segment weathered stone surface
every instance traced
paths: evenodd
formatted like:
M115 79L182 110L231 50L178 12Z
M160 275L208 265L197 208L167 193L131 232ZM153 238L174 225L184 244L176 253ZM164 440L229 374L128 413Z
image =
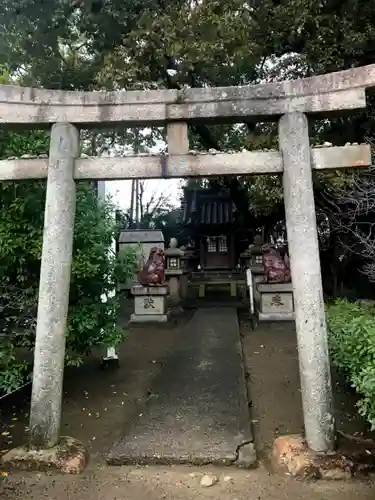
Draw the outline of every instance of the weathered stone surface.
M248 468L256 463L256 451L255 446L253 442L249 442L241 445L238 449L237 459L235 463L237 467L242 468Z
M75 159L79 151L79 131L73 126L66 123L53 125L51 132L50 152L46 196L42 255L41 264L33 376L33 382L30 415L30 446L37 448L51 448L59 441L65 352L65 343L69 297L76 198L76 189L73 177Z
M169 314L132 314L130 320L131 323L164 323L168 322L169 318Z
M205 474L201 479L200 484L203 487L211 487L218 483L219 479L214 475Z
M134 311L135 315L162 315L166 313L166 295L147 295L139 296L139 295L134 297Z
M257 283L256 285L257 305L259 311L258 315L259 321L290 321L294 320L294 312L293 289L292 283ZM261 278L261 276L254 276L256 277Z
M334 111L358 109L366 107L366 98L364 88L359 88L337 92L327 92L320 94L316 94L287 96L276 98L259 98L243 100L236 100L186 103L174 104L168 105L167 110L168 118L174 120L184 120L188 121L195 120L206 121L209 119L213 121L240 121L244 116L256 118L271 119L281 115L295 111L317 114L320 113L324 116Z
M295 319L295 314L294 312L290 313L282 312L269 312L265 313L260 311L258 314L258 319L260 322L265 321L269 322L290 321L294 321Z
M362 144L360 145L352 145L340 147L332 147L312 148L311 152L312 168L318 170L342 168L345 162L348 167L368 167L372 164L371 155L371 151L368 144ZM336 166L340 164L340 168Z
M6 160L0 160L0 181L13 180L42 179L47 177L48 169L48 159L20 159L10 157Z
M2 85L0 89L0 123L47 125L56 122L64 122L92 124L118 122L149 126L163 124L168 120L187 120L215 118L241 119L245 116L274 116L292 111L311 112L329 112L335 110L365 107L365 88L375 86L375 64L363 67L304 79L251 86L237 87L172 90L105 92L88 92L36 89Z
M294 80L283 81L272 84L261 84L250 86L224 87L213 88L191 89L184 89L183 94L186 101L190 100L196 102L214 100L242 100L258 98L275 98L287 96L319 94L334 91L341 91L356 88L367 88L375 86L375 64L357 68Z
M179 277L175 276L170 276L168 280L169 293L169 297L173 302L179 301L180 297L180 282Z
M275 440L273 450L273 457L275 465L283 468L290 474L295 477L310 479L341 480L350 479L360 468L350 456L345 456L340 453L324 454L316 454L308 449L306 442L301 436L297 435L281 436ZM372 463L372 469L375 464ZM369 458L369 465L371 460Z
M167 133L168 155L185 155L189 153L189 149L188 128L187 123L181 122L175 122L167 124Z
M334 420L332 402L332 393L325 314L322 283L312 177L307 117L301 113L295 112L283 116L279 123L279 144L284 163L283 179L285 211L293 289L296 331L297 335L302 397L306 438L309 447L316 452L330 452L334 446Z
M101 92L95 91L69 91L42 89L4 85L0 85L0 102L11 102L15 104L25 103L32 104L63 104L67 102L73 105L83 105L87 106L101 104L106 106L110 103L121 104L173 103L177 100L196 102L236 100L243 100L257 98L276 98L285 96L318 94L334 91L342 91L354 88L366 88L375 86L375 64L295 80L290 80L269 84L261 84L250 86L216 87L194 88L179 90L116 91Z
M31 450L26 447L16 448L7 452L0 460L2 468L7 471L13 468L25 470L41 470L45 471L51 469L70 474L78 474L84 471L88 462L88 453L84 446L81 442L69 437L62 437L58 445L53 448L45 450Z
M256 152L222 153L215 155L194 154L167 157L162 158L165 163L163 167L159 156L151 155L145 156L77 158L76 163L74 177L76 179L116 180L141 178L150 179L155 178L206 177L220 175L241 175L282 173L283 169L280 152ZM311 149L312 168L317 170L359 167L369 167L371 163L371 153L369 145L363 145L325 148L315 148ZM48 168L48 160L39 158L34 160L17 159L9 160L0 160L0 180L11 180L37 178L46 178Z
M270 293L261 293L261 300L260 309L262 313L274 313L278 314L285 313L294 313L293 300L293 292L279 292L275 291Z
M168 295L168 286L160 286L156 287L150 286L136 285L131 286L131 291L132 295L137 296L149 296L151 295L156 296L163 296Z
M167 304L168 286L151 286L133 285L131 291L134 296L134 314L131 315L131 322L138 323L146 323L159 322L164 323L168 321Z
M292 283L267 283L259 282L257 285L258 290L263 293L286 293L291 292L293 291L293 287Z
M288 472L295 477L306 477L312 474L316 476L318 472L312 462L312 455L308 452L306 444L300 435L292 435L290 436L283 436L276 439L274 443L273 456L277 465L285 467Z

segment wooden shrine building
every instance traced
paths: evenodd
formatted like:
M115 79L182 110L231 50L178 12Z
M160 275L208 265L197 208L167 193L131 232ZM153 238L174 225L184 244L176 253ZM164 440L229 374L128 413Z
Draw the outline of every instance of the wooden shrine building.
M190 243L187 247L185 253L186 266L191 284L199 284L199 296L204 297L206 293L206 286L229 287L231 296L237 296L238 286L244 286L244 276L238 268L239 257L238 246L236 242L236 207L228 191L217 188L198 188L189 186L184 188L184 193L181 208L181 226Z
M186 187L184 191L181 214L181 223L187 229L195 251L196 259L196 265L199 265L201 270L220 270L224 269L231 270L235 269L236 265L235 242L234 221L235 223L235 206L228 193L219 191L211 188L192 188Z

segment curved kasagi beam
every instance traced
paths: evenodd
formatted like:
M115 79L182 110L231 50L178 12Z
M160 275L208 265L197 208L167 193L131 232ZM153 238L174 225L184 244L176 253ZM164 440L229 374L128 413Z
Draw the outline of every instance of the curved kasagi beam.
M297 111L308 113L321 113L366 107L365 88L375 87L375 64L363 67L302 79L250 86L206 88L195 88L179 90L124 91L114 92L87 92L38 89L4 85L0 85L0 124L47 125L58 122L69 122L84 126L101 124L123 123L135 126L142 125L162 125L171 121L192 121L196 120L239 121L244 117L274 118L288 112Z

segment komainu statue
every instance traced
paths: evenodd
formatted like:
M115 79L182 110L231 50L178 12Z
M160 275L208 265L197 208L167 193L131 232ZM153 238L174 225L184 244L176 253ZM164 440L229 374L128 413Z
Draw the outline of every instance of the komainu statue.
M164 252L161 248L153 247L150 251L149 257L146 263L143 267L138 276L139 281L141 285L146 286L155 286L162 285L165 280L165 261Z
M289 257L286 251L283 258L281 252L273 248L268 248L263 254L262 261L264 268L264 283L289 283L291 280L290 266Z

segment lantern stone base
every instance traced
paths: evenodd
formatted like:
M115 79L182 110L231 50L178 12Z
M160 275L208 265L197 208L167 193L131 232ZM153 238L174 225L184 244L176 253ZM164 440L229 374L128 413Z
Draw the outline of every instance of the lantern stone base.
M257 283L257 290L260 295L260 303L258 316L260 321L292 321L295 317L294 312L293 289L291 283L280 284L278 283Z
M131 323L148 323L157 322L164 323L168 321L167 302L168 290L167 286L154 286L145 287L141 285L134 285L131 290L134 297L134 312L131 316Z

